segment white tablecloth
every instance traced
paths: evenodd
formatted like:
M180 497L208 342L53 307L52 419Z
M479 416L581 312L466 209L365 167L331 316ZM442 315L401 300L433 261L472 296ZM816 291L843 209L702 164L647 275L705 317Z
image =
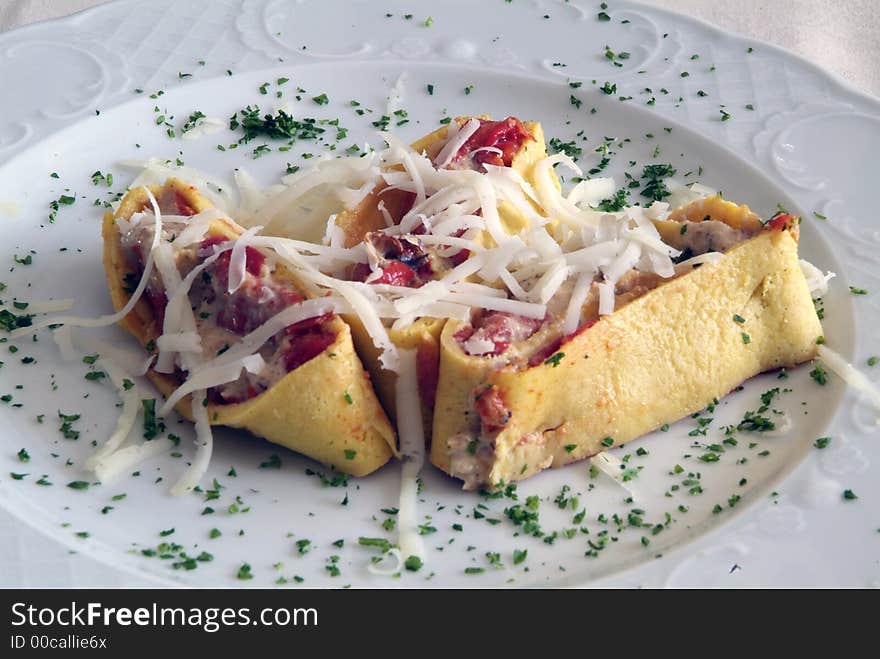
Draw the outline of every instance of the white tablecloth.
M671 9L696 17L730 31L778 45L802 56L842 77L863 91L880 97L880 13L880 3L875 0L847 0L843 2L830 2L826 0L743 0L727 3L710 0L642 0L649 4ZM0 0L0 32L37 21L59 17L103 3L108 0Z

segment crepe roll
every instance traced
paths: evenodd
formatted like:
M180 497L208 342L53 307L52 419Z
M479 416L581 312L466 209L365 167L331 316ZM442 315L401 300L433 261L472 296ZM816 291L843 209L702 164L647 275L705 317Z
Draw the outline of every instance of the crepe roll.
M124 197L116 213L106 213L103 224L104 266L114 308L120 310L126 305L144 273L149 256L155 264L140 300L120 324L156 357L146 375L182 415L192 420L192 400L187 388L206 392L204 402L211 425L236 427L356 476L366 475L384 465L396 452L396 436L355 351L350 331L328 302L307 299L305 289L269 249L236 245L247 238L241 227L218 211L192 187L172 177L162 186L149 187L161 211L161 236L155 237L156 220L151 200L144 187L133 189ZM245 365L230 375L236 364Z
M700 410L758 373L809 361L817 356L817 338L823 334L798 258L797 241L798 218L781 212L764 224L747 208L712 197L670 214L658 230L676 243L681 253L671 277L632 269L616 282L614 312L600 315L596 278L584 303L576 332L563 336L558 311L539 321L502 314L477 313L471 322L449 321L441 334L441 354L430 459L438 468L463 481L466 489L493 487L527 477L549 467L559 467L625 443Z

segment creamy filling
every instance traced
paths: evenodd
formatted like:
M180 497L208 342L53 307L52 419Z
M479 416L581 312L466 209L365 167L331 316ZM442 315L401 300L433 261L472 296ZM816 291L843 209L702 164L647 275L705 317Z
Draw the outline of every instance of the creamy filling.
M448 451L450 460L450 473L463 481L463 489L472 490L487 482L495 459L495 450L493 444L479 435L473 435L465 433L458 433L447 440Z
M447 167L451 169L467 169L482 171L484 164L499 166L510 167L514 158L527 141L534 141L534 137L527 131L519 119L513 117L509 117L503 120L495 121L480 119L478 128L461 147Z
M725 252L753 235L753 232L733 228L723 222L715 220L708 220L700 222L681 222L684 232L681 236L680 245L673 245L683 252L682 256L678 257L680 260L710 252Z
M357 263L350 269L349 279L353 281L361 281L373 284L386 284L414 288L418 288L430 281L437 279L469 257L470 252L464 248L447 257L441 253L445 250L443 246L435 247L422 244L416 235L393 236L380 232L371 232L363 239L372 263Z
M467 354L474 356L494 357L505 355L504 364L516 363L532 366L539 364L552 355L568 337L563 337L561 331L563 304L572 296L573 284L570 278L558 291L548 304L548 315L541 321L503 312L489 311L477 312L471 322L456 333L455 337ZM721 221L707 220L700 222L680 221L681 230L677 234L674 246L683 253L674 261L682 262L693 257L711 252L724 252L753 236L757 232L733 228ZM655 273L633 269L628 271L617 280L614 287L615 309L651 291L664 282L692 270L690 266L676 267L674 277L663 277ZM594 324L600 317L599 311L601 275L597 274L591 284L581 310L577 333ZM530 350L517 344L526 341L540 331L548 337L542 346Z
M201 355L208 360L222 354L240 342L241 338L259 327L276 314L304 299L293 283L279 274L260 251L246 246L244 281L233 293L228 293L231 252L227 249L197 276L187 295L196 320L196 330L201 340ZM323 352L335 341L335 332L327 325L332 315L328 314L289 326L266 341L258 350L266 366L256 374L244 369L237 380L208 389L210 401L220 404L240 403L265 392L290 372ZM122 244L132 270L142 271L146 252L152 241L152 222L144 221L133 224L122 236ZM175 255L175 263L182 278L214 254L218 246L227 242L225 238L210 236L199 242L179 249ZM144 295L152 308L160 334L168 300L167 291L158 273L152 275ZM186 222L164 222L162 239L169 242L186 227ZM161 209L165 212L185 215L188 208L175 205ZM185 379L183 372L178 368L175 375L181 382Z

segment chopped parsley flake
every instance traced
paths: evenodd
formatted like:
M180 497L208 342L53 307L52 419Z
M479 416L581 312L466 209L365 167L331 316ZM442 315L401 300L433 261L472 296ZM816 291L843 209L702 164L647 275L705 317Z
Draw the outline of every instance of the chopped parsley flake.
M671 194L665 184L664 179L669 178L675 175L676 171L671 164L655 164L644 166L642 175L641 177L645 186L642 190L640 194L645 197L657 201L661 201Z
M359 545L370 547L378 547L384 554L392 548L391 542L384 538L377 538L365 537L361 536L358 540Z
M17 315L6 309L0 309L0 328L8 332L10 332L20 327L27 327L32 325L32 315Z
M143 435L144 439L149 440L153 439L164 431L164 424L156 420L155 399L142 399L143 416Z
M813 370L809 374L812 379L818 384L823 386L827 384L827 373L821 364L817 364Z
M78 414L67 415L59 411L58 415L62 422L61 426L59 427L59 431L65 439L77 440L80 435L79 431L73 429L73 424L80 419L80 415Z
M282 464L281 458L277 454L273 454L265 461L260 463L259 468L264 469L274 468L275 469L280 469Z
M305 118L297 120L283 110L279 110L276 115L268 114L262 115L259 106L248 106L243 110L235 113L229 120L229 130L236 130L240 127L244 132L244 137L238 141L243 144L260 135L275 139L289 139L314 140L324 133L325 129L320 125L317 119L311 118Z
M549 146L556 152L560 152L576 160L582 153L582 149L576 145L574 141L564 142L554 137L549 140Z
M602 200L597 206L597 210L604 212L617 212L622 210L627 204L627 197L628 193L626 188L619 188L613 197Z

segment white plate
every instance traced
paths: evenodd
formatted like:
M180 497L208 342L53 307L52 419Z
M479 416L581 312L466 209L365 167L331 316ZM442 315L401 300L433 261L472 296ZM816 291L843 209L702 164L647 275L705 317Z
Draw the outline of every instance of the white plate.
M652 9L616 3L607 10L612 21L598 21L595 9L554 2L502 4L451 2L421 12L396 4L246 2L213 3L203 15L193 3L116 3L64 21L4 35L0 42L0 75L20 100L0 122L0 201L17 203L20 212L0 225L0 261L16 266L3 276L3 300L75 297L81 313L96 314L110 310L100 263L100 211L91 201L107 198L107 188L92 185L91 173L112 171L117 192L132 178L118 160L151 156L176 159L230 181L233 167L245 167L268 184L305 153L321 153L326 147L309 142L253 160L250 153L261 141L221 153L215 146L235 141L228 130L193 141L170 140L155 119L161 113L178 126L195 110L224 119L251 103L268 108L302 94L295 115L340 119L349 132L341 147L370 138L393 84L404 74L403 100L410 122L398 129L408 140L435 128L444 113L511 115L543 121L546 134L568 142L584 130L582 163L592 167L600 158L593 150L605 136L616 138L608 171L619 179L651 162L668 162L692 176L768 217L780 203L803 214L802 256L839 274L825 302L827 342L863 366L870 347L860 344L858 326L877 320L878 270L872 260L880 235L867 212L872 206L862 178L879 141L877 106L770 47L719 36L703 25ZM877 524L866 513L879 492L866 473L878 447L867 441L871 415L833 378L825 388L814 384L803 366L784 380L766 374L720 402L706 437L688 436L696 422L689 419L615 451L644 469L632 483L635 499L603 476L590 480L585 463L541 475L519 486L517 502L460 492L454 482L427 468L420 512L436 531L426 536L428 565L395 581L369 575L366 567L374 552L357 544L358 536L395 538L382 528L386 509L396 505L398 470L394 465L342 487L325 487L305 470L327 471L305 459L235 432L220 432L205 489L214 477L224 486L218 501L195 495L175 500L166 491L191 456L189 427L170 420L170 430L184 437L179 458L167 456L143 464L139 476L76 491L64 484L89 478L78 466L113 427L115 396L107 388L85 380L86 364L63 363L47 333L36 343L22 341L16 354L1 346L0 394L14 395L0 410L0 505L63 544L129 574L115 582L266 586L297 574L306 586L378 585L785 584L841 583L865 585L878 577L868 544ZM692 442L721 443L721 429L760 404L760 393L777 386L792 388L773 403L793 417L793 431L775 438L740 434L718 463L702 463ZM540 527L562 533L552 544L520 534L502 511L532 495L540 497ZM174 569L173 560L142 555L162 542L179 543L188 556L211 553L195 570ZM77 583L77 579L34 577L36 562L19 556L25 578L8 577L8 583ZM61 438L58 411L81 414L78 442ZM49 201L75 192L76 204L61 207L55 224L46 224ZM576 509L561 511L554 500L566 484L580 501ZM604 57L604 44L632 54L617 67ZM48 81L32 75L49 59L60 62ZM349 30L329 33L344 5ZM703 494L690 493L689 472L699 472ZM607 548L588 558L587 553L607 529ZM127 342L120 329L98 333L108 341ZM281 469L259 468L273 453L281 456ZM253 580L235 579L242 563L252 565ZM815 438L832 435L828 449L813 449ZM872 293L855 299L847 290L850 283ZM513 551L528 549L526 561L514 566ZM12 264L33 248L31 266ZM598 91L605 82L618 85L613 96ZM358 117L351 99L374 112ZM325 92L331 103L321 106L310 99ZM297 540L310 540L308 554L299 554ZM32 456L25 465L15 455L22 447ZM843 490L854 490L860 499L845 503ZM633 507L648 527L633 527ZM487 554L498 552L503 568L493 566ZM840 143L850 145L846 158L835 154ZM827 223L812 218L813 209L830 217ZM108 583L106 574L79 581ZM484 25L504 25L489 37ZM44 473L53 486L35 485ZM720 103L732 118L721 122ZM815 96L799 96L811 84ZM580 524L571 518L585 508Z

